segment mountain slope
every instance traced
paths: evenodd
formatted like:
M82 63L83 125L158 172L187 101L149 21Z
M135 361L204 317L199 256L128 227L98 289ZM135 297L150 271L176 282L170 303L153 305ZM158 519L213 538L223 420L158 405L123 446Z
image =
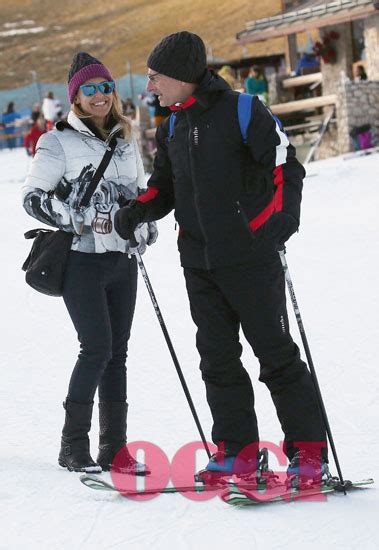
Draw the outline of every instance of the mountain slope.
M98 57L105 63L110 65L116 77L126 74L128 60L132 65L133 72L144 73L146 69L146 59L153 46L164 35L184 29L198 33L203 37L209 53L218 58L238 58L244 55L260 55L284 52L283 38L244 47L235 44L236 32L243 30L247 21L271 15L280 11L281 0L232 0L196 0L186 3L181 0L113 0L107 4L99 0L66 0L64 4L50 0L2 0L0 34L0 72L3 76L0 82L0 88L7 89L31 83L31 70L37 71L39 79L46 82L64 82L74 51L85 50Z

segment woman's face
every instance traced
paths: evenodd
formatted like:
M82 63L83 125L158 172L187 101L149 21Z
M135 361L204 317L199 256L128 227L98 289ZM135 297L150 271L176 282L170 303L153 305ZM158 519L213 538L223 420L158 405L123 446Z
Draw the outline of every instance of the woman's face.
M108 94L103 94L97 88L95 95L86 97L80 87L75 99L75 103L78 104L85 113L92 116L94 123L100 127L104 126L106 118L110 111L113 103L114 93ZM102 77L97 77L88 80L83 84L97 84L107 81Z

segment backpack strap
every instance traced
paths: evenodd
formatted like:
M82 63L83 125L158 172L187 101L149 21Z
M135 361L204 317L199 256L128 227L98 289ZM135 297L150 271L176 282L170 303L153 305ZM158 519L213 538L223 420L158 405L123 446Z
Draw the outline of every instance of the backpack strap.
M254 96L244 93L240 93L238 100L238 116L240 128L244 144L248 143L247 142L247 133L248 127L251 121L252 108L253 104Z
M274 120L275 120L279 127L281 131L284 131L282 132L286 133L284 129L283 125L281 121L278 117L274 115L270 112Z
M169 133L168 138L169 140L173 139L174 132L174 128L176 117L176 113L172 112L169 118Z
M251 116L254 96L249 94L241 93L238 98L238 116L240 128L242 136L244 143L247 143L247 130L251 120ZM174 134L174 128L176 117L176 113L172 112L169 118L169 130L168 139L171 140Z

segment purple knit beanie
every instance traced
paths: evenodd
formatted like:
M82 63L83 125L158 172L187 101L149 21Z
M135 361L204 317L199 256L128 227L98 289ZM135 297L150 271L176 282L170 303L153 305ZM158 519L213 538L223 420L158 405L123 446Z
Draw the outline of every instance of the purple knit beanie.
M98 60L86 52L78 52L74 57L68 75L68 94L71 105L79 88L84 82L90 79L98 77L103 77L107 80L112 81L113 78L109 70Z

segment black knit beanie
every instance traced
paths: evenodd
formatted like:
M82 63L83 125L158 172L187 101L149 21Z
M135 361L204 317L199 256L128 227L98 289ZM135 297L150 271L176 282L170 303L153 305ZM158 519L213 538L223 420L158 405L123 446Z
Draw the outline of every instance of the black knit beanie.
M191 83L198 83L201 79L207 67L207 63L205 46L201 38L196 34L186 31L181 31L164 37L156 46L151 53L148 59L147 64L148 68L162 74L181 81Z

